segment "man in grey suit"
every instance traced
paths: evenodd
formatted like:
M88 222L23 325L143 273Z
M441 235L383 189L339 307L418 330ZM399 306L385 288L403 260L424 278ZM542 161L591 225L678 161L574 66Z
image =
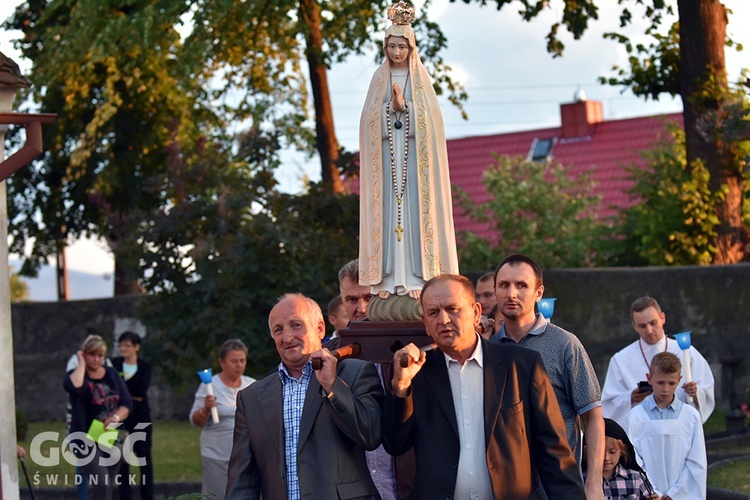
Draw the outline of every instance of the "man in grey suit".
M226 499L372 498L380 498L367 468L364 451L378 448L381 442L380 409L383 393L376 369L372 363L354 359L338 360L327 350L320 347L325 334L325 325L320 308L314 301L300 294L288 294L281 298L269 314L269 327L281 360L277 371L241 391L238 395L233 448L229 465ZM312 370L312 359L319 359L322 363L322 369Z
M427 282L421 293L422 317L427 331L439 349L423 353L412 343L395 353L391 393L387 393L383 417L383 438L385 449L390 453L398 455L413 447L416 455L416 482L413 499L452 498L507 499L536 498L539 478L550 499L584 499L583 486L576 463L566 437L565 428L552 386L539 354L527 349L490 343L475 332L481 316L481 305L476 301L473 285L464 276L443 274ZM413 360L409 366L402 367L401 356Z

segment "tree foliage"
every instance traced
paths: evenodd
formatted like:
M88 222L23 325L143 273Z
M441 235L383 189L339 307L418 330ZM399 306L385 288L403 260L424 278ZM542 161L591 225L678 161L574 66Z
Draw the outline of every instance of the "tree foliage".
M573 175L561 164L528 161L520 157L496 156L496 161L483 175L483 183L489 196L486 202L477 204L461 188L453 187L459 205L470 219L488 226L495 235L490 242L470 231L460 235L459 251L462 269L490 269L497 265L498 257L515 252L530 254L544 267L582 267L591 265L602 258L598 251L606 224L597 217L599 198L595 193L595 184L587 174Z
M653 150L644 152L643 157L648 163L646 168L633 165L626 168L635 185L628 192L640 202L621 212L617 230L623 237L614 250L613 264L634 265L698 265L711 263L718 249L712 244L720 223L716 207L729 192L727 187L717 192L711 189L709 169L699 160L689 164L686 157L685 134L682 129L671 126L669 138L661 140ZM748 188L750 177L750 139L739 136L745 129L741 122L750 119L750 106L739 91L733 101L728 101L720 116L711 118L706 133L714 133L731 150L727 153L734 157L734 163L743 170L742 216L744 224L750 224L750 195ZM722 123L721 129L715 128L714 123Z
M200 77L185 78L179 65L179 38L173 19L182 12L174 4L146 1L123 4L100 1L71 5L67 2L35 0L21 6L8 25L24 32L21 50L32 62L33 98L42 110L59 113L56 127L45 130L46 153L41 161L13 177L10 183L12 250L22 254L28 239L33 239L32 261L37 267L43 258L58 251L64 236L102 236L107 240L116 260L115 291L121 293L137 291L137 257L127 251L138 237L135 224L171 201L164 196L163 184L169 179L168 148L176 142L187 151L202 137L218 135L219 120L202 106L200 98L205 95Z
M9 279L10 299L12 303L26 301L29 296L29 292L28 285L13 268L11 265L9 271Z
M560 28L564 27L577 40L581 38L588 27L589 21L598 19L598 8L594 0L567 0L562 7L560 21L552 24L549 31L545 37L547 41L547 49L555 58L563 55L565 45L560 39L559 34ZM498 11L507 5L518 3L520 8L518 12L522 19L527 22L532 20L546 8L551 8L550 0L539 0L535 1L525 0L494 0ZM478 3L483 6L493 2L489 0L462 0L465 4Z
M357 218L352 216L358 209L358 196L330 194L321 184L313 184L307 193L296 196L274 192L261 206L246 205L246 194L228 185L218 206L206 213L207 224L195 224L176 213L165 214L164 228L176 222L178 228L190 230L189 240L195 242L187 251L178 252L179 242L169 244L176 252L172 261L175 266L174 278L163 274L149 285L162 287L161 293L146 297L141 311L146 322L159 332L157 340L162 347L159 356L161 365L174 383L179 384L208 361L207 355L228 338L241 338L249 348L249 372L255 375L264 375L278 360L267 326L268 315L277 297L285 293L300 291L324 306L338 292L337 269L357 255ZM181 266L189 265L193 270L188 280L183 280Z
M633 165L625 168L636 184L628 191L640 202L622 212L622 224L619 231L625 236L622 242L623 253L615 260L625 264L648 265L709 264L716 250L710 243L710 237L715 235L718 220L715 214L715 204L720 194L712 193L708 185L709 172L700 161L688 167L684 147L684 132L673 128L671 140L664 140L654 150L645 152L643 156L648 162L647 168Z
M615 86L622 86L630 89L635 95L658 100L662 93L667 93L673 96L679 95L679 60L680 56L679 45L679 23L674 23L666 34L659 33L654 26L649 27L648 33L653 37L654 41L649 44L635 44L627 37L619 33L612 32L604 34L605 38L618 42L622 45L630 56L628 60L630 67L626 68L615 65L612 68L616 76L600 77L600 82Z
M143 284L150 292L141 303L140 317L154 333L159 350L151 353L175 385L191 384L196 369L210 365L218 347L229 338L241 338L249 348L250 373L261 376L278 358L268 335L267 316L276 297L290 291L301 291L324 304L338 292L336 279L338 267L356 255L357 197L330 194L319 184L312 184L306 193L299 195L278 193L273 172L278 166L278 152L282 145L281 133L252 130L241 135L235 148L233 142L223 145L207 142L191 153L175 148L168 154L171 168L170 182L164 185L165 195L174 201L151 217L140 221L138 246L132 249L145 273Z

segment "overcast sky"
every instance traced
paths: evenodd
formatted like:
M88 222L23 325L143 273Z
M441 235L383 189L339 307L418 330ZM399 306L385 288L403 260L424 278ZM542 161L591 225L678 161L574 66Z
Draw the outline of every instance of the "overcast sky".
M561 35L566 46L563 58L553 59L546 51L545 37L550 25L560 17L562 0L551 0L553 7L531 23L522 22L514 3L497 12L493 1L484 7L445 0L434 0L430 14L444 31L449 45L443 56L446 63L454 69L454 76L463 83L469 95L465 107L470 120L462 120L458 111L444 100L442 106L447 138L455 138L559 126L559 104L571 101L579 86L589 99L602 101L605 120L682 111L681 101L665 95L658 101L645 101L620 88L600 85L596 78L612 75L611 66L626 63L626 54L618 44L602 39L601 33L617 30L618 5L612 0L601 1L600 20L590 23L589 29L581 40L576 41L565 34ZM332 68L328 75L334 110L336 133L341 145L350 150L358 150L358 123L366 91L376 64L372 55L353 58ZM300 189L304 177L319 179L319 163L298 154L288 154L279 177L283 189L294 192ZM88 243L82 248L73 248L68 254L70 268L95 273L112 273L112 261L101 248L105 245ZM724 4L734 11L729 20L728 35L750 49L750 0L723 0ZM750 66L747 51L738 54L729 48L726 53L729 76L733 81L739 78L741 68ZM0 51L13 58L26 70L30 67L11 46L8 40L19 37L18 33L0 31ZM20 0L1 0L0 19L7 19ZM632 37L642 36L644 23L640 21L627 32Z

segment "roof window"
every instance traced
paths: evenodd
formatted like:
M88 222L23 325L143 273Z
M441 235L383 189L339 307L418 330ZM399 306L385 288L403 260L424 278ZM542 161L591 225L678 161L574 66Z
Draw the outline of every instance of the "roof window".
M553 149L556 142L556 138L551 138L543 139L535 138L533 141L529 153L529 160L540 162L549 160Z

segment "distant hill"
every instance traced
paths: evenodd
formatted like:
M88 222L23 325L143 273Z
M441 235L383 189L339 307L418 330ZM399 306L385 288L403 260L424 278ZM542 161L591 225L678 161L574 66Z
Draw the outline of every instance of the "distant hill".
M78 271L68 270L69 296L70 300L80 300L113 297L114 281L112 276L98 275ZM32 278L21 276L22 280L28 284L29 290L29 296L28 300L36 302L49 301L57 301L56 269L52 266L46 265L41 268L37 278ZM18 260L12 259L8 262L16 271L20 269L22 263Z

